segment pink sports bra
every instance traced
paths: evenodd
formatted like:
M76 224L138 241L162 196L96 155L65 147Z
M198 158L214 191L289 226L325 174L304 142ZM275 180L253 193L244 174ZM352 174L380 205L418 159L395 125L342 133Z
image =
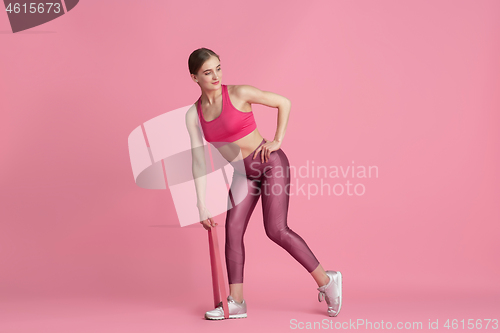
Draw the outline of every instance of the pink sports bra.
M230 100L228 92L227 85L222 85L222 110L220 115L216 118L210 121L206 121L203 116L200 103L201 95L196 104L199 117L205 139L209 142L222 142L224 143L233 142L247 135L256 129L256 123L254 118L253 111L249 112L242 112L234 107Z

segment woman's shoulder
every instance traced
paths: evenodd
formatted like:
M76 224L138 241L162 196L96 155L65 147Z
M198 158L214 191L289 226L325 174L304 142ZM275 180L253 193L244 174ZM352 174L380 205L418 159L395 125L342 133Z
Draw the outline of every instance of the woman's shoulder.
M245 99L247 95L248 96L254 93L256 92L254 91L259 91L259 89L251 85L243 84L239 84L241 85L227 85L228 93L237 97L241 99Z
M186 112L185 117L188 122L193 124L197 123L198 114L197 109L196 103L192 104L194 105L191 105Z
M190 106L186 112L186 114L196 114L197 112L197 102L194 103Z

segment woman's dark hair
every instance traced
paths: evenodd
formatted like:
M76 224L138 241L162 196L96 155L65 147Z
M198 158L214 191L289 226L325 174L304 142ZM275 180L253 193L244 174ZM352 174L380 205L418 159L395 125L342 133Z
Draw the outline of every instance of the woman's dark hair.
M190 73L191 74L197 75L198 72L201 67L211 56L215 56L220 60L219 56L216 53L209 49L205 48L199 48L191 53L188 60L188 65Z

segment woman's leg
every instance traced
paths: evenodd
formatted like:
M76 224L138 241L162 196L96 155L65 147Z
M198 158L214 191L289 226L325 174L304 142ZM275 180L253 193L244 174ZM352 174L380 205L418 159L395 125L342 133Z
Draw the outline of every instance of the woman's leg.
M265 163L264 172L261 177L261 189L263 217L266 234L271 240L283 248L291 255L310 273L322 283L330 280L320 265L319 262L303 239L296 233L287 226L287 216L289 203L290 183L289 161L284 152L280 148L270 154L269 160Z
M324 269L320 264L311 274L314 279L319 287L326 285L329 281L329 278L326 273Z
M229 284L230 292L230 294L236 302L240 303L242 302L244 298L243 293L243 283L237 283L233 284Z
M245 257L244 239L243 238L250 218L259 198L259 191L260 183L256 180L252 180L239 173L234 172L231 187L228 198L228 210L226 216L225 230L226 234L225 253L227 271L230 290L230 295L238 302L243 301L243 277Z

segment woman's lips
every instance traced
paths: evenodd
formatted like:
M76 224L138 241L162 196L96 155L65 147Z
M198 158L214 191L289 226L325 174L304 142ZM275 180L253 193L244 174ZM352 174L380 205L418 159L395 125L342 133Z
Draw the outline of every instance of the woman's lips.
M211 83L215 85L219 83L219 81L213 83Z

